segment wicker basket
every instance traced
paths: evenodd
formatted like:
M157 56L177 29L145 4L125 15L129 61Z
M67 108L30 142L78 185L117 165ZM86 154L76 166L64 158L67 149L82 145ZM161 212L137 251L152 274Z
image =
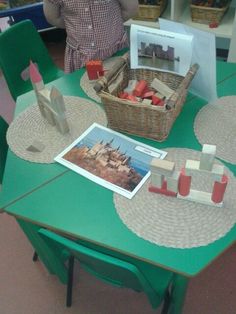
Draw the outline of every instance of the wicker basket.
M191 15L192 21L195 22L203 24L209 24L214 23L219 24L227 10L228 10L230 3L228 3L225 7L221 8L206 7L204 6L190 5Z
M166 72L154 71L146 69L130 69L127 55L119 58L119 60L115 65L113 69L109 72L95 84L94 88L101 98L108 120L108 127L118 131L156 140L158 141L162 141L166 139L176 118L179 114L185 101L188 87L198 69L198 65L193 65L190 69L185 77ZM162 111L155 106L138 103L132 103L131 101L118 98L118 94L123 91L125 87L127 87L129 80L134 79L138 80L145 79L150 85L154 78L157 78L169 86L174 92L167 103L169 108L172 109ZM108 90L110 83L122 72L123 77L110 94Z
M139 7L138 13L133 19L139 20L156 21L161 14L162 14L166 7L168 3L168 0L161 0L159 4L160 5L144 5L140 4Z

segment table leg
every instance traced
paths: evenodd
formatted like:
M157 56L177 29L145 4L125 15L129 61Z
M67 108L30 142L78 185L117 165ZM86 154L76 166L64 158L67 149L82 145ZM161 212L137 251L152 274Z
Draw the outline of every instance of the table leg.
M186 293L189 279L181 275L177 274L175 274L171 290L171 298L170 303L169 314L182 314L184 303Z
M65 257L63 255L63 250L55 246L56 249L48 248L45 242L40 237L37 232L40 227L29 222L24 221L18 218L17 221L23 231L31 243L38 255L40 260L45 266L49 272L49 273L57 275L60 280L63 284L67 284L68 279L67 270L64 264Z

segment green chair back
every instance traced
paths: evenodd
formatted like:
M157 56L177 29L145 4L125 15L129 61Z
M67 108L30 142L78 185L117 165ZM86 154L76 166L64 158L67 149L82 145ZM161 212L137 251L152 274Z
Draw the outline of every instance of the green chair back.
M167 271L164 277L161 269L158 274L158 269L156 266L156 272L152 278L156 285L152 285L151 278L147 279L144 272L141 272L137 266L131 263L116 257L109 255L103 253L80 244L46 229L40 228L39 233L49 246L53 249L53 245L59 244L65 247L70 253L73 256L79 260L81 266L87 271L91 273L100 279L116 286L130 288L138 292L143 291L147 296L153 308L157 308L166 297L168 293L168 289L173 278L172 273ZM160 285L158 293L156 287L158 284L158 280L160 280ZM167 306L165 304L165 312ZM161 286L162 291L159 290ZM158 277L159 273L161 278Z
M22 72L28 68L31 59L37 65L45 83L47 83L63 75L63 72L56 66L51 58L45 45L31 20L25 20L13 25L0 34L0 68L3 73L11 94L14 100L20 95L29 91L33 88L29 79L22 79Z
M5 166L6 158L8 147L6 139L6 133L8 126L7 122L0 116L0 183L2 183L2 180Z

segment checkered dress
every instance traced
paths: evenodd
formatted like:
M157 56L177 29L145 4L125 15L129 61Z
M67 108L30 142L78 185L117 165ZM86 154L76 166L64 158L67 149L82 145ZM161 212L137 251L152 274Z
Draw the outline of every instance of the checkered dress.
M109 57L119 50L128 46L128 40L127 35L124 29L120 5L117 0L51 0L49 1L55 5L59 5L61 9L61 14L64 19L67 35L67 44L65 54L65 72L67 73L83 67L88 60L103 60Z

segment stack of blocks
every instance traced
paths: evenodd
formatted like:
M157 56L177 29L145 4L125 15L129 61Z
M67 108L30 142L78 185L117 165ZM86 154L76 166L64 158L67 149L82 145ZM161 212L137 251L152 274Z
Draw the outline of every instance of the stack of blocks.
M214 163L216 151L216 146L212 145L204 144L202 150L200 161L196 160L186 160L185 168L182 168L180 172L175 171L175 163L165 160L153 159L150 166L152 175L151 178L151 183L149 187L150 192L160 193L165 195L178 197L179 198L214 206L221 207L223 204L223 199L228 181L228 177L224 173L224 166ZM198 173L205 175L209 175L214 181L213 188L211 193L204 191L202 191L191 189L192 178Z
M154 79L151 83L150 89L148 86L148 82L145 80L129 80L128 86L122 91L124 92L119 93L118 97L122 99L130 100L131 102L136 103L140 102L146 105L152 105L157 106L158 109L161 110L167 109L165 105L167 100L169 99L174 92L174 91L161 81L156 78L154 78Z
M151 162L150 166L152 175L151 178L151 184L149 187L149 191L151 192L160 193L169 196L177 196L178 190L178 188L179 172L175 170L175 163L170 161L159 159L154 158Z
M29 70L30 76L31 81L36 95L37 101L41 115L53 126L56 126L56 129L62 134L69 133L69 127L66 119L65 112L66 111L63 97L61 93L54 87L52 87L51 91L46 88L43 81L41 76L36 66L33 62L30 62Z

